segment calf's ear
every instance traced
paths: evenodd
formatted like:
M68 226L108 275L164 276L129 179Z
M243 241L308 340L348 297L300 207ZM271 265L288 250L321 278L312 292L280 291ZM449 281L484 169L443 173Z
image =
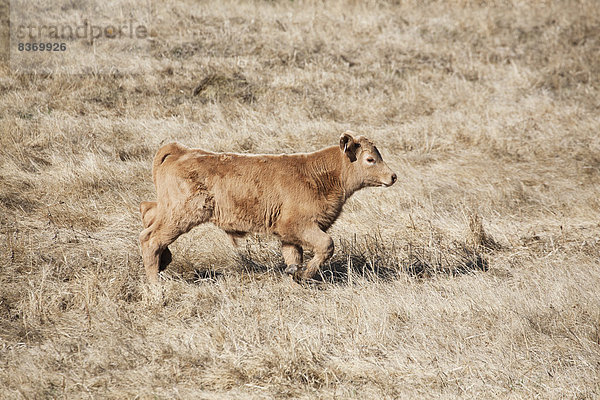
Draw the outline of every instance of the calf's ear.
M352 131L346 131L341 135L340 140L340 148L343 153L348 156L351 162L355 162L357 158L356 155L358 149L360 145L355 140L352 135Z

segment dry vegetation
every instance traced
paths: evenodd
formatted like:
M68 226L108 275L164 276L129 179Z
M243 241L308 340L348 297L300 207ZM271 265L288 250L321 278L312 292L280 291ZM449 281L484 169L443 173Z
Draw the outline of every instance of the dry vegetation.
M17 75L8 70L5 44L0 76L0 397L5 398L468 398L597 398L600 394L600 138L600 8L596 1L499 2L485 7L474 1L430 2L290 2L200 3L189 1L154 4L153 43L145 74L79 75ZM388 164L399 174L399 183L388 189L368 189L353 196L332 231L337 251L318 284L298 286L281 275L283 263L274 239L253 236L241 250L230 247L224 234L209 226L199 227L173 244L174 263L165 271L161 290L146 286L138 247L139 201L152 199L151 157L162 142L173 140L216 151L267 152L311 151L334 143L345 128L364 133L376 140ZM3 35L6 40L7 3L0 2Z

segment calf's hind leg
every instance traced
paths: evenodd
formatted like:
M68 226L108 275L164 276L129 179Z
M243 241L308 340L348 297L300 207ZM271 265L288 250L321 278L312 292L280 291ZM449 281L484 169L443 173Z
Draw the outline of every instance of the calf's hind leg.
M147 228L155 221L157 208L157 202L152 201L144 201L140 203L140 212L142 221L144 228Z
M184 232L176 227L168 225L158 222L143 230L140 235L140 240L142 251L143 262L148 280L152 283L157 283L159 269L162 260L166 260L163 255L167 246L171 243Z
M158 281L158 276L159 268L163 262L170 263L171 254L167 246L174 242L179 236L187 232L199 224L208 221L210 214L207 212L194 212L183 207L179 213L167 216L159 203L157 206L156 217L153 223L141 232L140 239L143 260L147 276L150 282L154 283Z
M157 207L157 202L153 201L143 201L140 205L140 209L141 217L144 228L148 228L156 221ZM167 246L163 251L160 256L159 267L159 271L163 270L171 263L172 259L172 254Z

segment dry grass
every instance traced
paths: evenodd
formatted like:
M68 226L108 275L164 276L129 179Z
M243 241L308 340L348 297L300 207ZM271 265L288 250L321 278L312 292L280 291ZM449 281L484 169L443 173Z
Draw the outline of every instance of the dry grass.
M170 4L155 3L150 73L135 75L19 75L9 72L5 49L0 84L0 398L563 398L590 399L600 397L600 239L599 228L600 138L600 9L594 1L499 2L484 7L473 1L422 2L257 2L214 4L187 1ZM227 245L224 234L207 225L178 240L160 291L146 286L136 238L141 228L137 204L154 196L149 161L160 144L170 139L216 151L269 152L310 151L333 143L344 128L372 136L400 178L393 188L364 190L353 197L331 231L338 249L317 285L295 286L281 275L282 261L275 240L255 236L239 251ZM6 22L6 0L0 6Z

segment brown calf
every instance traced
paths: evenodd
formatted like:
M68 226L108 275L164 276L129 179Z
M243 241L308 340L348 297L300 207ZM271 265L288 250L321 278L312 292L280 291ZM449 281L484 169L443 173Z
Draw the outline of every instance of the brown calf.
M283 257L287 266L286 272L296 278L311 279L322 264L333 254L334 246L331 237L325 233L339 215L345 201L356 191L367 186L391 186L398 179L382 159L379 152L372 142L362 136L353 137L351 132L346 132L340 136L339 146L333 146L311 153L272 155L245 155L226 153L214 153L188 148L177 143L167 144L159 149L153 161L153 178L157 191L157 202L141 202L140 209L145 229L140 234L143 261L148 279L152 282L157 282L159 266L164 267L172 260L168 246L182 234L205 222L211 222L224 230L234 240L250 232L275 234L281 241ZM303 269L302 262L303 246L313 250L314 256Z

